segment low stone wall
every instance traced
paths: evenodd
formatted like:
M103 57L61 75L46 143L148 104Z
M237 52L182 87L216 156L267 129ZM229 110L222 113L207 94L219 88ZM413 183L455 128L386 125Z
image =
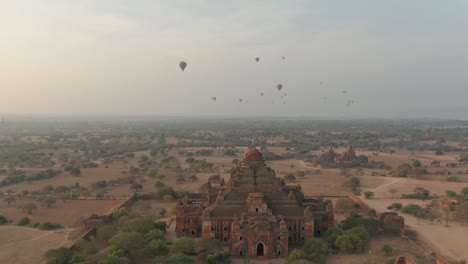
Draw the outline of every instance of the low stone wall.
M113 219L113 213L117 210L122 208L127 207L133 203L134 203L137 198L137 196L136 195L132 195L132 196L126 199L126 200L107 211L103 216L105 218L110 221L114 220ZM89 240L94 236L96 235L96 231L97 231L96 227L93 226L88 229L76 239L74 243L70 246L70 249L75 250L79 249L77 248L79 247L75 244L82 239Z

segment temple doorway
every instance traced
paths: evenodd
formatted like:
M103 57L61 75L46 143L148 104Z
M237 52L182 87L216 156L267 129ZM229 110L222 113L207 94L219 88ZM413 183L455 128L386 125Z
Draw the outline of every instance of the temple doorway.
M263 243L259 243L257 246L257 256L264 256L264 247Z

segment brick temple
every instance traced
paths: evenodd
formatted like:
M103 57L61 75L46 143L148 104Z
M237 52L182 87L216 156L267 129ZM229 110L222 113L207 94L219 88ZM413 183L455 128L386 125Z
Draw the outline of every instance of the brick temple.
M176 232L178 237L185 236L203 238L211 238L219 240L222 246L229 247L233 257L265 258L282 258L287 256L291 245L301 246L305 241L321 234L326 230L334 225L334 214L332 204L330 200L323 201L322 197L314 198L308 198L304 196L300 186L287 186L283 179L276 177L275 171L265 164L261 153L256 149L250 149L241 163L232 173L227 183L222 179L218 186L208 181L208 191L204 194L192 194L180 200L177 207Z

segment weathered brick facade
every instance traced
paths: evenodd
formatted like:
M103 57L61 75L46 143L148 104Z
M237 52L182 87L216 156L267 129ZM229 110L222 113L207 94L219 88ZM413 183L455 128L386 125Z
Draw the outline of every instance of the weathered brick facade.
M223 179L218 186L213 186L210 182L207 194L193 194L180 200L177 209L176 232L178 237L185 236L217 239L225 246L229 247L233 257L268 258L279 258L287 256L290 244L301 244L306 240L321 234L326 230L334 225L334 218L332 202L328 200L305 198L300 186L286 186L283 179L277 178L275 172L265 164L261 153L256 149L251 149L247 153L240 166L232 172L231 177L226 184Z

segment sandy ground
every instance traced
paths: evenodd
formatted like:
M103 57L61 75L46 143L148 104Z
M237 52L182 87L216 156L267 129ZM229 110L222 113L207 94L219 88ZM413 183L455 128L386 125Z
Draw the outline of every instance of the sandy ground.
M122 200L69 200L65 201L59 200L50 208L45 207L36 202L35 203L38 208L30 215L15 207L21 204L30 202L34 202L34 200L24 198L16 201L16 204L9 207L4 202L0 203L0 212L15 224L23 217L27 216L31 219L31 223L51 221L52 222L56 222L69 227L77 225L79 221L93 214L101 215L105 213L114 206L122 202Z
M447 227L443 224L426 220L420 220L419 223L417 218L407 214L402 214L405 218L405 224L417 232L420 240L431 247L436 252L442 255L455 260L468 260L468 252L466 244L466 237L468 234L468 227L455 222L449 223L449 227ZM403 204L414 203L418 203L418 200L379 198L380 190L388 188L391 186L398 186L398 188L403 188L403 185L410 189L415 189L411 185L411 179L401 178L394 178L390 181L376 188L368 189L376 192L376 198L368 200L361 197L369 206L374 208L379 212L388 211L386 207L395 202L400 202ZM434 184L428 189L433 190L431 187L435 187L439 183L429 182L429 184ZM426 182L424 181L419 181L420 185ZM455 190L461 189L461 186ZM384 196L388 197L389 193Z
M29 264L35 264L40 263L43 258L45 253L49 250L59 247L68 241L67 236L69 230L43 231L31 228L14 226L0 226L0 263Z

